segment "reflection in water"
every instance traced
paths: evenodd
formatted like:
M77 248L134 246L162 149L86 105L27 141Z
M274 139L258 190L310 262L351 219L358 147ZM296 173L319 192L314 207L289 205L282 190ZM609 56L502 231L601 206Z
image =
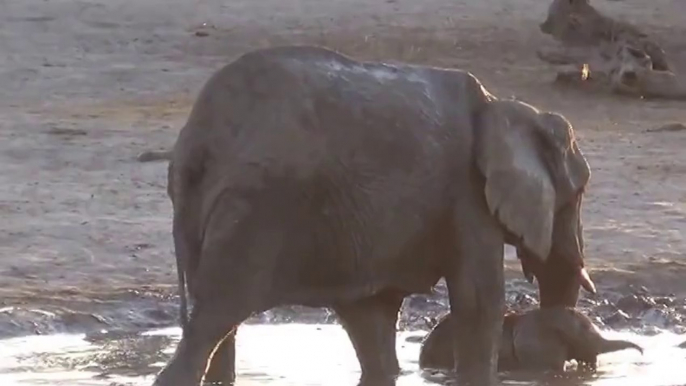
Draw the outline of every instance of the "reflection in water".
M65 335L27 337L0 341L0 385L108 386L121 385L150 386L154 375L169 358L178 339L178 329L167 329L141 335L129 334ZM314 385L351 386L357 384L359 367L353 350L344 331L337 325L291 325L244 325L239 330L237 354L238 385L248 386L269 385L279 386ZM684 338L668 333L652 337L632 336L622 333L604 332L609 337L621 337L635 341L647 349L643 356L630 350L600 356L598 373L568 372L562 375L513 373L503 374L503 385L600 386L669 386L686 384L686 350L675 347ZM419 371L417 363L419 346L416 339L408 339L422 333L402 332L398 338L398 355L404 372L396 386L450 384L450 378L446 374Z

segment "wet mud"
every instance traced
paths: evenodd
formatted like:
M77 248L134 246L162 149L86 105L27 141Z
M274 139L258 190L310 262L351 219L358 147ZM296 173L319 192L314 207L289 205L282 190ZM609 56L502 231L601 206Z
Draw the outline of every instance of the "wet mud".
M137 334L114 333L38 336L8 339L0 342L5 349L0 354L0 384L70 386L78 385L101 386L128 386L149 385L157 372L171 356L179 338L179 328L172 328ZM265 385L284 386L307 385L355 385L359 376L359 368L352 348L341 326L314 324L293 324L279 325L253 324L241 327L237 340L237 385ZM686 363L686 354L674 345L676 334L666 333L649 337L615 332L610 337L636 340L646 349L643 356L630 351L600 355L598 372L579 371L572 367L564 374L521 372L501 373L502 385L599 386L613 386L620 385L637 386L686 385L686 372L679 371ZM395 386L418 385L452 385L456 382L449 373L419 370L417 362L420 341L425 331L403 331L399 333L397 345L402 374Z
M176 295L137 291L119 295L115 298L66 307L58 304L40 308L16 306L0 309L0 384L51 385L133 386L149 384L154 376L170 358L178 341L177 315L178 305ZM647 289L627 287L622 291L600 291L599 295L582 294L578 305L607 334L620 334L634 341L643 341L648 349L644 356L623 352L601 356L599 370L594 373L573 370L562 375L515 373L503 373L504 385L588 385L599 386L620 384L653 385L677 385L679 369L686 365L686 300L670 294L651 294ZM296 357L326 352L322 359L333 373L340 373L341 385L355 385L358 369L354 353L333 312L323 309L294 306L286 306L253 316L239 330L238 385L293 385L330 383L327 373L304 376L314 365L309 360L291 364L302 371L294 375L282 362L296 347L312 340L309 336L319 334L319 347L300 348ZM419 370L417 365L419 346L426 333L449 308L445 284L440 281L432 295L416 295L406 298L399 321L399 356L406 374L396 384L454 384L449 374ZM508 309L522 311L537 307L536 286L515 278L506 283L506 301ZM646 382L646 374L663 373L668 370L677 372L666 377L667 382ZM680 365L666 369L670 361L676 361Z
M0 339L28 335L41 335L61 333L97 333L101 331L112 331L118 333L132 333L178 325L178 299L175 295L136 291L114 299L94 301L82 306L51 305L40 307L24 307L20 305L0 308ZM645 288L627 287L620 291L600 291L598 295L583 293L577 306L602 329L625 330L644 335L652 335L665 331L681 334L686 333L686 298L668 294L651 293ZM405 299L399 321L399 330L430 330L435 324L437 318L449 310L446 285L441 280L431 295L414 295ZM270 323L332 324L337 322L336 316L331 310L296 306L284 306L254 316L245 322L249 324ZM509 280L506 285L506 303L509 310L524 311L538 306L535 286L523 280Z
M38 373L54 369L60 369L64 372L85 372L91 374L92 379L105 379L127 377L143 377L155 374L159 371L160 364L165 362L171 357L169 353L164 352L174 341L172 337L161 335L149 335L134 333L96 334L92 336L86 336L81 339L83 344L76 347L68 348L57 353L53 352L34 352L29 354L17 355L14 359L23 364L11 369L13 373L30 372ZM80 339L74 336L74 340Z
M30 303L26 305L18 304L0 308L0 339L5 338L29 335L41 335L65 333L88 333L106 330L124 331L133 332L165 327L173 325L178 318L177 298L173 295L154 292L136 291L130 291L107 298L93 299L87 299L82 302L76 302L34 305Z

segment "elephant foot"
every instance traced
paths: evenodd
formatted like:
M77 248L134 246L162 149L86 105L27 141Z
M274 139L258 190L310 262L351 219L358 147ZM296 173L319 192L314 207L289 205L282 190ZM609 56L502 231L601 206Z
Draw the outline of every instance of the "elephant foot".
M340 323L346 331L356 352L360 365L362 373L360 385L393 385L400 372L400 368L396 353L396 326L398 313L404 296L400 293L393 291L386 291L368 298L345 304L339 304L333 307L338 316Z
M220 380L206 380L208 379L203 380L202 385L203 386L234 386L235 384L235 379L226 377L226 381Z
M373 375L365 375L363 374L359 381L358 386L396 386L396 381L397 375L379 375L375 376Z
M228 335L216 349L210 361L210 364L205 374L203 386L218 385L223 385L225 386L234 385L235 381L235 332Z
M195 375L190 368L172 365L164 368L157 376L152 386L198 386L199 382L199 378L196 373Z
M237 326L245 319L245 313L239 314L228 312L219 305L209 302L205 304L198 302L192 313L187 326L176 349L174 356L157 376L153 386L200 386L210 361L216 352L215 348L221 348L229 335L233 335ZM222 355L219 349L220 355L218 359L225 360L228 355ZM228 349L227 354L232 353Z

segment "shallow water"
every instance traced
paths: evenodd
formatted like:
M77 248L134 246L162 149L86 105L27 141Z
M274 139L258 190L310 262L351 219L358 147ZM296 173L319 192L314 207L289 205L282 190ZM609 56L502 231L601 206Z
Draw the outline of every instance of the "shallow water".
M0 342L0 385L108 386L119 385L150 385L155 374L171 355L179 336L179 330L175 328L150 332L142 335L116 336L57 335L7 339ZM338 325L310 325L289 324L285 325L242 325L237 341L238 347L238 385L272 385L276 386L325 385L355 385L359 375L357 360L345 333ZM645 347L645 355L630 350L600 356L598 373L582 374L572 370L563 377L525 374L504 374L503 379L504 385L544 385L641 386L686 385L686 350L675 347L685 337L667 333L649 337L615 332L605 332L606 336L629 339ZM445 376L419 371L417 363L419 344L409 337L421 335L425 332L400 332L398 339L398 353L403 372L396 385L436 385L446 380Z

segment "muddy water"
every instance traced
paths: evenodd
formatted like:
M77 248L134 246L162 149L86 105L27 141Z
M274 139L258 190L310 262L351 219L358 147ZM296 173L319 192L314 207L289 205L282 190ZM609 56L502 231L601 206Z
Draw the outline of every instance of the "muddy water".
M123 385L150 385L155 374L171 354L179 336L179 329L164 329L137 335L115 334L34 336L0 341L0 385L108 386ZM241 327L238 339L238 385L269 385L280 386L313 385L355 385L359 374L356 358L344 332L338 325L313 325L288 324L284 325L246 325ZM631 386L686 385L686 350L675 347L685 338L668 332L649 337L606 331L608 337L618 336L635 341L647 348L643 356L631 350L601 356L598 373L582 374L572 370L563 377L549 375L503 374L504 385L554 385ZM417 361L419 346L417 337L426 332L400 332L398 342L399 356L404 373L396 385L433 385L446 383L445 375L418 371Z

